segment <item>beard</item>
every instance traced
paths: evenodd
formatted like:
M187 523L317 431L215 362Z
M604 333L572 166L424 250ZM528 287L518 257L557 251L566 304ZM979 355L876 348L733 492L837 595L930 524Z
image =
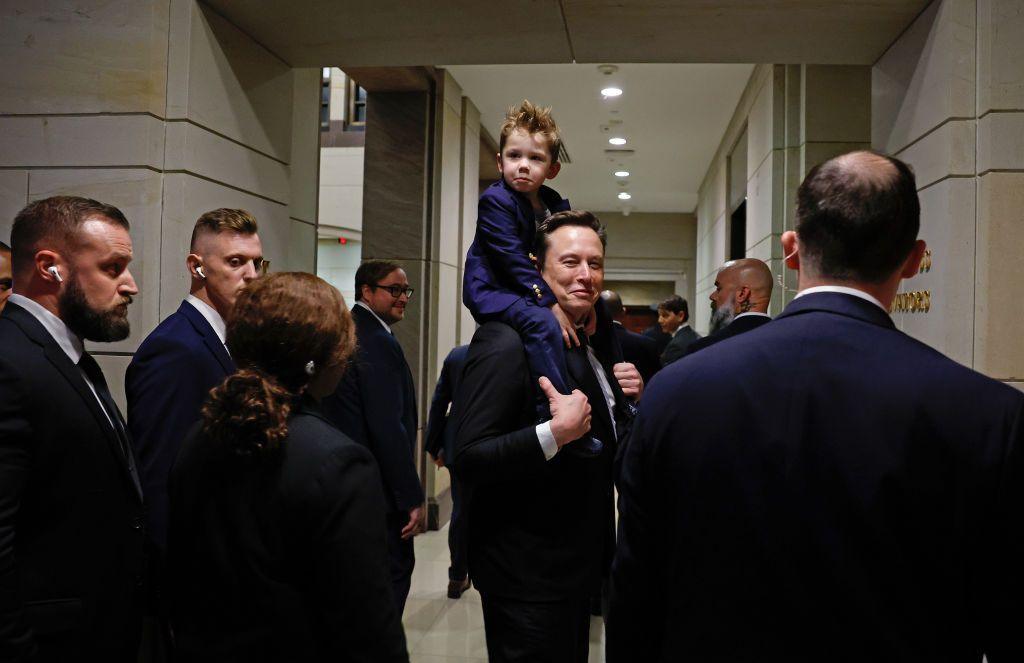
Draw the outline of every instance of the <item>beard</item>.
M714 333L728 326L733 320L735 316L734 304L730 301L729 303L718 307L713 310L710 321L710 333Z
M63 320L70 330L83 339L98 342L108 342L119 341L127 338L130 332L130 324L127 317L127 307L132 301L131 297L125 297L123 302L108 310L98 311L90 307L85 295L76 278L72 277L59 299L59 306Z

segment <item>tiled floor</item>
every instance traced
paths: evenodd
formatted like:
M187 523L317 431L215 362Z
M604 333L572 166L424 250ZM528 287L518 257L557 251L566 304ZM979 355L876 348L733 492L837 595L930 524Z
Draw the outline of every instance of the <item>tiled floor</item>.
M403 618L411 663L485 663L487 659L483 621L479 593L473 587L457 600L446 598L449 560L447 526L439 531L426 533L415 538L416 564L412 580L412 587ZM592 618L591 629L590 663L598 663L604 660L603 647L603 624L601 618Z

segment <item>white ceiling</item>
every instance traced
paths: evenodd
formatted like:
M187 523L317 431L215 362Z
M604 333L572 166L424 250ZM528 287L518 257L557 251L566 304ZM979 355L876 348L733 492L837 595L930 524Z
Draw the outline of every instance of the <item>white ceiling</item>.
M618 72L607 77L592 64L551 64L547 65L466 65L446 67L481 112L483 125L495 139L507 108L527 98L540 105L551 106L571 160L551 183L575 208L602 211L630 210L644 212L693 212L697 203L697 191L754 66L747 64L618 64ZM615 148L607 142L612 133L624 136L629 142L620 149L634 149L633 156L611 157L604 151ZM599 91L610 84L623 89L623 96L603 100ZM626 187L612 174L620 165L630 172ZM602 129L614 120L623 122L610 134ZM621 202L616 195L625 189L633 198Z

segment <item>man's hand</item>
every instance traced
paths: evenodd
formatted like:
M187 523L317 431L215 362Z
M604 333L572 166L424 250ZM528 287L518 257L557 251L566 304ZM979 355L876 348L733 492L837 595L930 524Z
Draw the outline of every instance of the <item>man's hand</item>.
M576 332L575 324L569 318L559 305L555 303L550 308L562 330L562 335L567 348L576 347L580 345Z
M409 510L409 521L403 528L401 532L401 539L408 539L422 532L424 529L423 523L425 511L423 504Z
M538 382L542 390L548 399L552 417L550 424L551 432L559 448L581 437L590 430L591 418L591 407L586 396L578 389L566 396L557 391L546 377L541 377Z
M618 363L613 366L613 372L625 396L631 398L635 401L639 401L643 392L644 384L640 374L633 363L622 362Z

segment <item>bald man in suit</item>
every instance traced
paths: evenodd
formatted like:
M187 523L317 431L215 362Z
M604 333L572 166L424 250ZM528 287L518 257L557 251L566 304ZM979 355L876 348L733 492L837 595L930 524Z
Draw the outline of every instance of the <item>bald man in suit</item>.
M772 273L762 260L746 258L726 262L716 275L715 288L710 295L712 312L711 321L711 332L707 337L699 338L688 346L684 354L686 356L724 340L755 329L771 321L768 311L772 292Z

